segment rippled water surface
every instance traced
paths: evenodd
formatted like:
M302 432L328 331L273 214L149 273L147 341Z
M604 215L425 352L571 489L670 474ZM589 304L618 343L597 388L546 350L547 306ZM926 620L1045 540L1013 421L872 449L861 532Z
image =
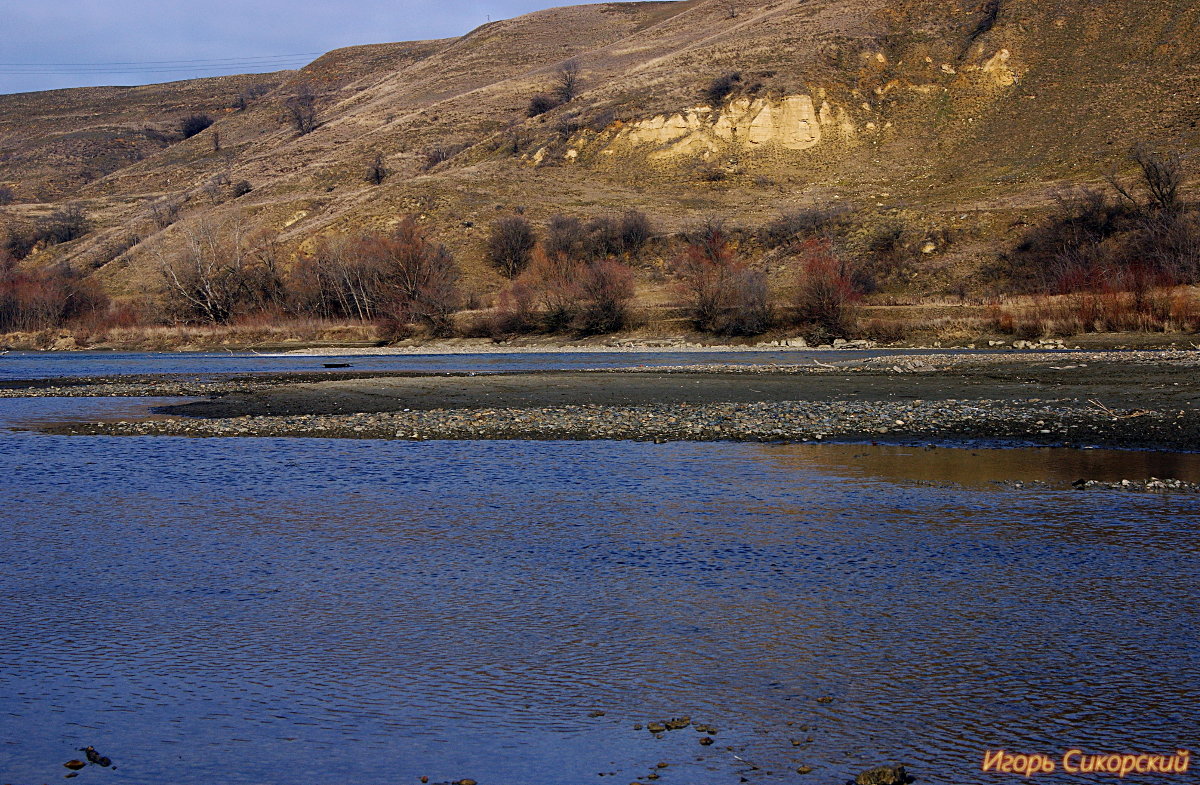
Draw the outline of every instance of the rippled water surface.
M468 371L487 372L681 365L703 363L716 363L742 365L774 363L804 363L814 357L829 359L853 359L899 353L910 354L928 353L933 350L883 350L853 352L820 350L681 352L612 352L480 354L315 356L286 354L233 353L129 353L88 351L70 352L11 352L0 356L0 381L79 376L150 374L168 373L201 376L225 373L246 373L322 371L326 363L348 363L353 371L420 371L443 372ZM962 350L935 350L939 352L966 353Z
M85 769L81 782L266 783L397 783L475 778L481 785L642 781L661 760L659 784L838 782L877 762L902 759L922 782L986 783L1008 780L978 772L984 749L1171 752L1195 746L1200 704L1199 501L1191 497L1013 488L989 481L1100 472L1191 476L1200 470L1189 456L883 449L722 444L446 442L60 437L0 430L2 569L0 576L0 772L5 783L48 783L88 743L115 759L118 770ZM0 422L127 413L145 401L0 400ZM654 737L634 724L681 715L718 727L710 747L693 728Z

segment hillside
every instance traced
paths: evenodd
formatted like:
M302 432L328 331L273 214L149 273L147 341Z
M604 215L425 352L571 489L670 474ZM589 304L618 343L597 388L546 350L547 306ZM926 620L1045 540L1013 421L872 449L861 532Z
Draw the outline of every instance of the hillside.
M219 77L137 87L82 88L41 92L0 95L0 184L12 188L17 201L50 202L74 197L82 187L113 172L155 155L170 145L182 119L192 114L224 115L233 111L239 96L256 91L270 91L283 81L283 73Z
M56 201L78 200L99 227L90 235L41 254L90 268L115 293L153 290L155 254L177 243L180 229L204 216L239 214L296 250L319 235L393 224L401 214L414 213L458 254L472 289L487 296L501 281L480 259L488 223L518 207L537 224L560 212L586 218L637 207L662 231L674 231L709 215L752 228L797 205L847 204L878 218L898 218L926 252L922 262L952 278L989 262L1069 184L1096 182L1139 141L1175 150L1195 149L1200 132L1200 6L1190 0L1095 0L1084 7L1069 0L779 0L764 4L733 0L689 0L682 2L616 3L559 8L492 23L456 39L357 47L330 53L296 73L203 80L144 88L85 89L0 97L0 183L13 183L18 199L9 216L44 215ZM531 95L549 90L567 61L578 63L581 92L573 101L536 117L525 116ZM163 147L146 128L164 129L185 113L204 110L219 117L211 129ZM305 93L312 94L316 128L302 135L288 122L288 102ZM273 88L240 111L230 110L231 98L252 82ZM715 79L736 73L728 95L715 102L704 97ZM389 175L380 186L364 182L363 172L380 155ZM155 205L169 205L180 221L167 229L151 219ZM242 181L253 190L235 198L228 185ZM642 294L652 301L655 284L647 279Z

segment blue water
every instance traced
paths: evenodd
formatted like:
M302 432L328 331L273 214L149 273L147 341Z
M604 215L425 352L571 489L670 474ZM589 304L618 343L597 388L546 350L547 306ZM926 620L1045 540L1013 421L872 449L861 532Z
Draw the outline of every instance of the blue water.
M777 363L809 363L815 357L827 362L898 353L918 354L923 352L912 350L832 351L811 350L745 352L592 352L570 353L320 356L233 353L11 352L0 357L0 381L81 376L158 374L163 373L199 376L233 373L324 371L324 363L349 363L354 371L488 372L683 365L713 363L743 365Z
M1191 497L1039 490L993 485L988 478L1018 471L1005 453L725 444L578 443L64 437L4 430L4 423L137 414L154 402L131 399L0 399L0 534L0 772L5 783L50 782L89 743L115 760L117 770L85 769L82 780L139 783L394 783L475 779L482 785L642 781L660 760L660 783L839 782L880 761L903 760L922 782L995 783L979 771L983 751L1162 751L1195 747L1200 696L1200 501ZM633 725L685 714L719 728L710 747L693 728L656 738ZM927 486L929 460L959 466L953 485ZM1041 472L1080 454L1029 451L1030 472Z

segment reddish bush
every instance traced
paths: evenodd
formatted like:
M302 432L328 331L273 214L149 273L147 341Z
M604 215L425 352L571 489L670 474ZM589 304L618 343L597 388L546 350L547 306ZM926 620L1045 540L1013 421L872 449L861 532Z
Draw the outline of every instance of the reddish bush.
M108 298L95 283L78 275L65 265L37 270L17 270L11 258L5 257L0 260L0 332L27 331L60 326L70 323L96 319L108 309Z
M633 275L628 266L614 259L580 260L561 253L548 253L539 246L533 253L533 261L525 272L502 292L495 322L499 334L538 331L555 333L571 330L586 334L600 334L618 331L628 325L630 318L629 306L634 294Z
M340 236L321 241L312 254L301 259L294 267L288 281L292 311L327 318L347 318L388 323L390 334L400 335L404 325L415 324L435 334L444 334L450 330L451 314L460 307L461 298L458 287L459 271L452 254L443 246L429 241L412 217L406 217L392 234L367 233L350 237Z
M576 329L585 334L602 334L616 332L628 326L630 319L629 305L633 298L634 288L632 272L628 266L613 259L603 259L585 265L578 282L580 308L575 323Z
M373 237L365 249L383 271L381 307L384 318L402 325L417 324L438 335L448 334L451 326L451 314L460 307L461 299L458 287L460 273L454 257L446 247L428 240L410 215L405 218L391 235Z
M692 234L693 239L673 261L672 266L680 282L679 286L696 329L723 335L755 335L767 331L772 321L765 273L755 270L736 258L720 224L712 224Z
M854 304L861 296L855 287L853 269L835 255L827 241L818 239L809 239L802 246L800 279L797 286L796 314L799 321L819 328L833 337L846 336L851 330Z

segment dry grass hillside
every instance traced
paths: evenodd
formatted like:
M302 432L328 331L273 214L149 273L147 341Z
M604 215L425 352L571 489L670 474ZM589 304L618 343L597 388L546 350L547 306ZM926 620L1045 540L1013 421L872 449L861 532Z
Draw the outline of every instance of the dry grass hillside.
M74 197L83 186L162 151L177 137L181 119L199 113L217 117L232 112L239 95L257 89L268 91L279 85L286 75L280 73L219 77L137 87L86 88L0 95L0 184L12 189L18 201L51 202Z
M848 205L870 221L901 221L937 286L987 266L1071 184L1096 183L1138 143L1189 152L1200 138L1200 6L1192 0L975 0L690 0L563 7L489 24L456 39L356 47L332 52L298 72L203 80L142 88L85 89L0 97L0 183L9 183L18 198L6 209L9 221L31 220L69 199L82 205L95 224L90 235L34 253L28 262L65 261L92 272L112 293L149 293L161 284L154 265L197 220L234 215L273 234L294 251L333 233L390 226L410 212L457 254L471 289L485 298L503 282L481 259L488 225L517 209L536 224L561 213L587 218L637 208L662 232L674 232L704 217L720 216L732 225L756 227L784 211L810 205ZM578 64L579 96L534 118L525 112L533 95L550 90L566 62ZM151 133L196 110L218 117L208 131L165 145ZM260 82L273 88L236 111L228 107L243 88ZM298 100L311 106L313 129L298 134L293 111ZM663 296L661 282L644 275L640 295L648 304ZM364 171L377 156L388 172L381 185L365 182ZM733 74L724 95L712 96L713 80Z

